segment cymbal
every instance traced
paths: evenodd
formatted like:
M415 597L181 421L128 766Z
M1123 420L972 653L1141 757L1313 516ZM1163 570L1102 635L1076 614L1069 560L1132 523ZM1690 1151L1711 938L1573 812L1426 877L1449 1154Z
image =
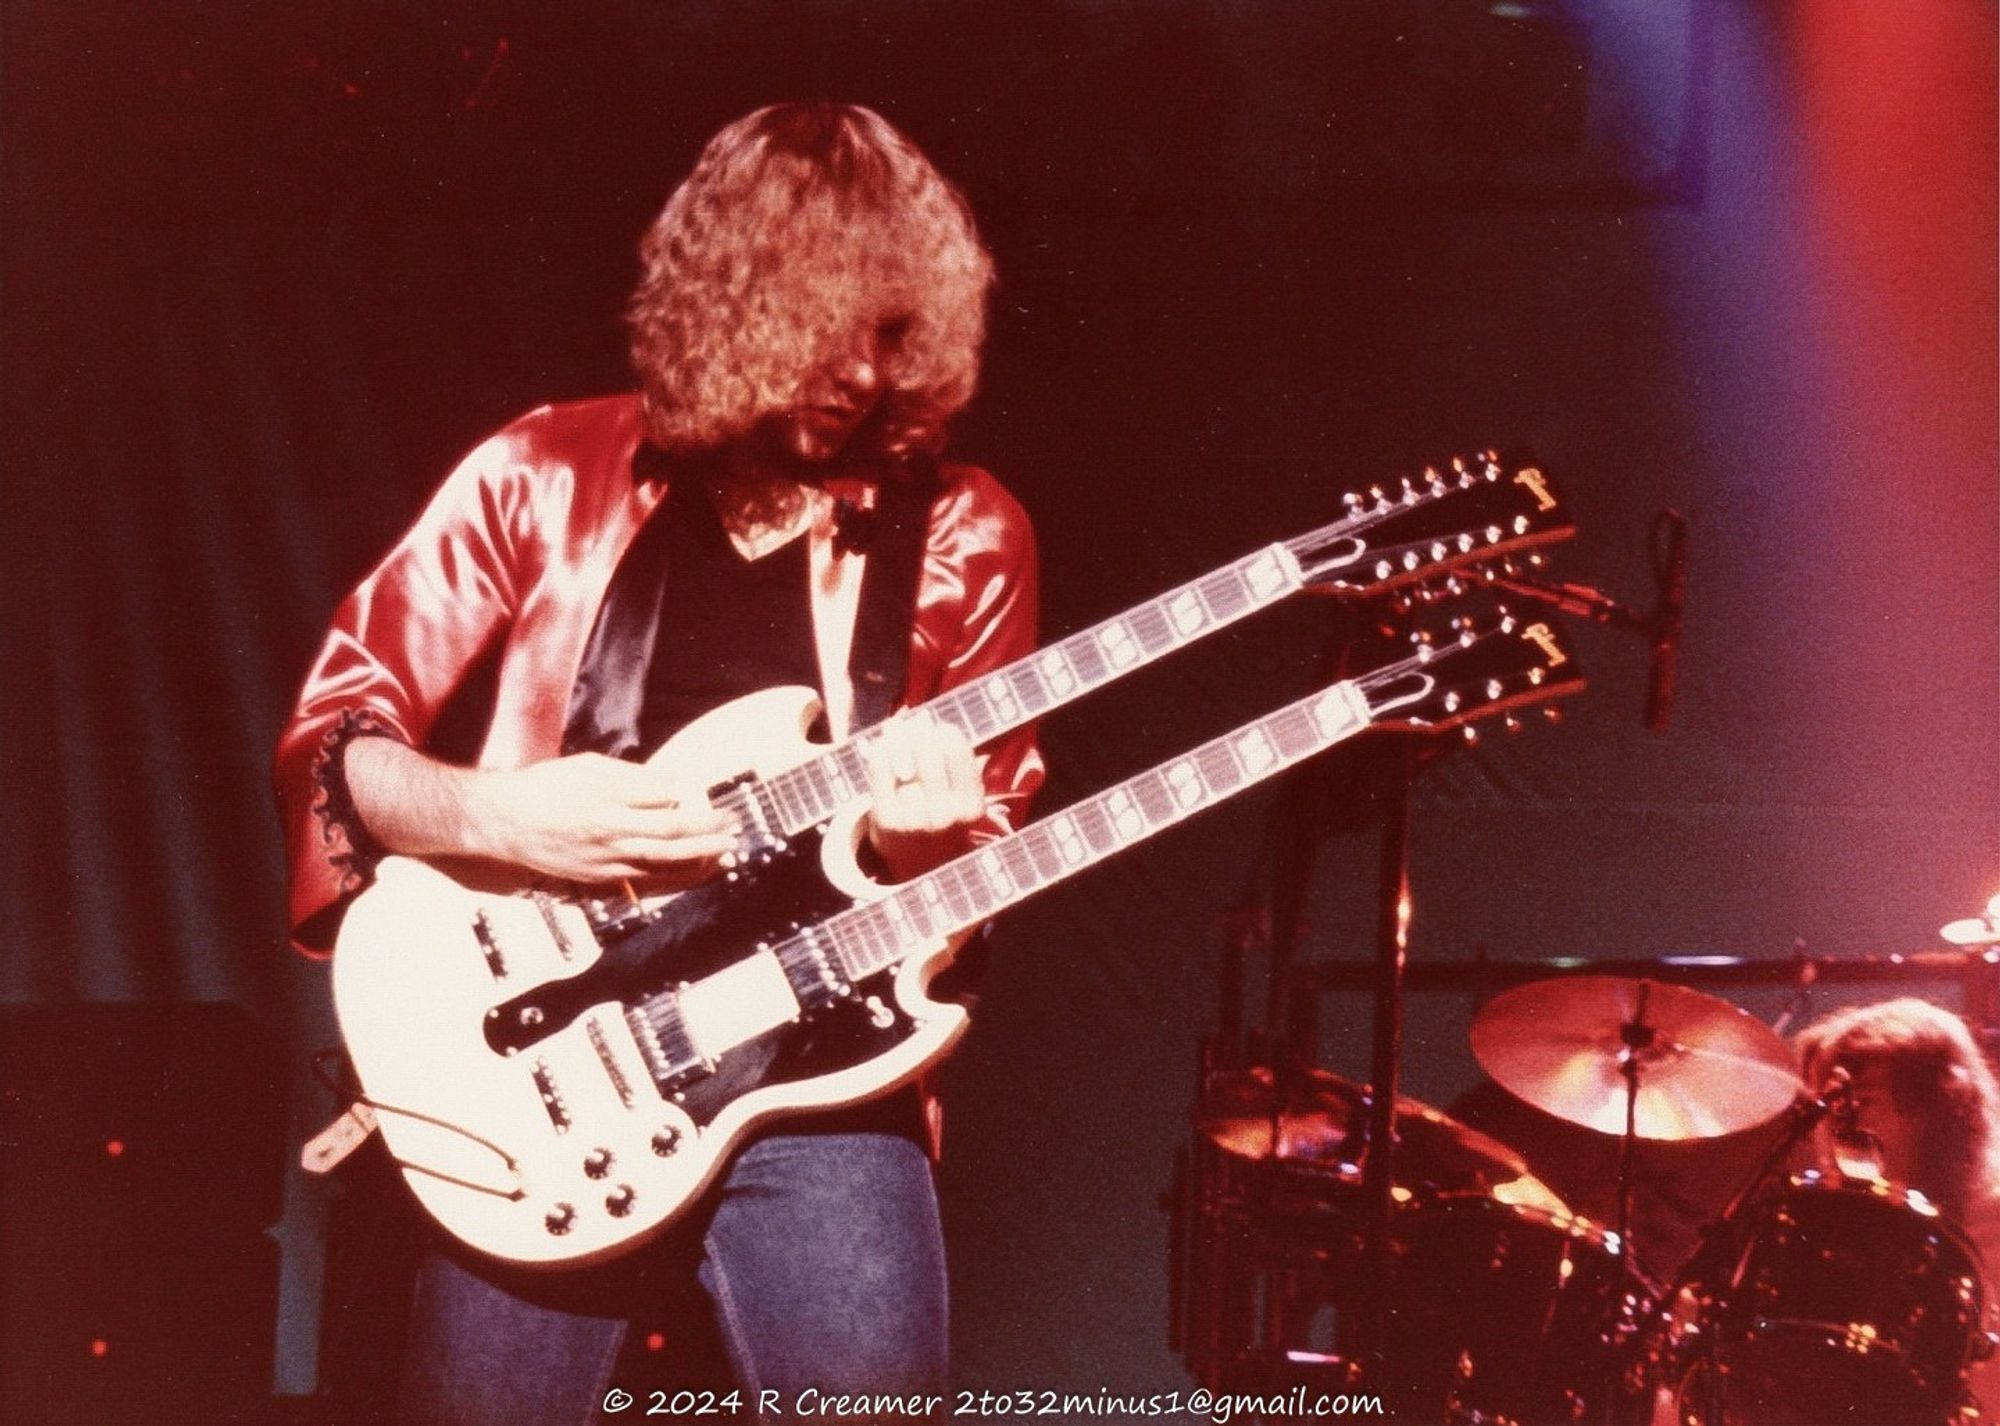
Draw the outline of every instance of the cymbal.
M1985 915L1951 921L1940 929L1941 938L1952 944L1969 947L2000 946L2000 907L1990 903ZM1994 902L2000 902L2000 897L1996 897Z
M1271 1154L1275 1121L1278 1158L1291 1162L1322 1167L1359 1185L1365 1154L1369 1097L1367 1087L1322 1069L1304 1069L1286 1084L1283 1111L1274 1116L1273 1074L1268 1066L1214 1076L1194 1116L1197 1129L1224 1151L1259 1160ZM1525 1161L1513 1149L1415 1099L1397 1098L1397 1185L1492 1191L1506 1185L1510 1200L1567 1212L1560 1199L1528 1171Z
M1560 1119L1610 1135L1624 1135L1627 1105L1626 1056L1632 1054L1639 1072L1635 1132L1639 1139L1670 1141L1714 1138L1762 1125L1783 1111L1802 1091L1794 1057L1779 1035L1750 1014L1718 998L1678 986L1606 976L1569 976L1529 983L1496 996L1475 1017L1470 1034L1473 1055L1492 1078L1524 1101ZM1628 1026L1632 1034L1640 1045L1628 1050Z

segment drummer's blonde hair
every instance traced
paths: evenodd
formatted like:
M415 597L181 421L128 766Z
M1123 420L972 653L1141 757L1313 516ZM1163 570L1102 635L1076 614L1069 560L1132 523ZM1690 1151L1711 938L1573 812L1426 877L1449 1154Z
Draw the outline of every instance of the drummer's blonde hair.
M1982 1201L2000 1195L2000 1085L1963 1018L1926 1000L1905 997L1835 1012L1801 1032L1795 1042L1809 1086L1818 1087L1837 1066L1855 1075L1878 1069L1885 1073L1898 1111L1921 1126L1915 1184L1960 1222Z
M857 337L892 325L899 336L882 376L895 407L938 426L969 401L977 379L993 266L962 195L905 136L869 108L816 101L769 106L731 124L712 139L642 241L643 276L628 309L632 353L653 440L667 450L709 449L744 434L760 419L791 404L816 368L849 348Z

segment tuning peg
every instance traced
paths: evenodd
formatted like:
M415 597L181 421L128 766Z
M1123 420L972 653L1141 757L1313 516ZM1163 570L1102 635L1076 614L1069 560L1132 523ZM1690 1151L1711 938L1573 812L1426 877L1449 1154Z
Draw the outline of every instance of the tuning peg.
M1563 718L1562 709L1557 704L1547 704L1541 710L1544 721L1550 725L1559 724Z
M1491 700L1499 700L1505 688L1498 678L1488 680L1485 686L1486 695Z
M1477 727L1472 725L1467 725L1461 730L1464 741L1467 746L1476 746L1479 741L1479 731Z
M1466 591L1466 586L1461 578L1455 574L1447 577L1443 582L1445 593L1451 596L1462 595Z
M1539 571L1545 569L1548 564L1548 558L1544 553L1537 551L1529 554L1526 558L1526 563L1530 569Z
M1364 503L1363 497L1358 492L1348 492L1343 497L1343 503L1351 511L1359 510Z
M1503 717L1503 727L1508 734L1518 734L1522 728L1522 722L1517 716L1510 714Z
M1389 606L1392 614L1396 617L1406 617L1414 611L1414 602L1408 593L1398 592L1391 597Z

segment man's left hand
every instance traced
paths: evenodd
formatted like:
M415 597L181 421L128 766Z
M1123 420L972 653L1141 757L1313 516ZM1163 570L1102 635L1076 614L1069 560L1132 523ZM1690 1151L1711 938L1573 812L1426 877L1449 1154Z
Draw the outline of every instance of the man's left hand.
M886 721L867 749L870 782L873 789L872 809L867 820L867 837L897 881L918 875L963 850L966 844L962 829L980 820L985 812L985 791L978 758L962 732L926 714L897 716Z

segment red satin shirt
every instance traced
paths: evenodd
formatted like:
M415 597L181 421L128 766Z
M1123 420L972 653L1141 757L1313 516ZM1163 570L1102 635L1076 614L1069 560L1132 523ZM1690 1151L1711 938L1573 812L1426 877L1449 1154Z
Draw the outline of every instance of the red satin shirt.
M664 479L634 477L633 458L645 434L638 397L626 395L539 408L480 445L454 471L404 538L340 605L278 745L275 779L290 865L290 914L295 944L309 955L328 953L341 909L367 882L373 857L346 804L336 765L346 738L360 731L388 734L419 747L465 674L499 642L497 696L478 764L509 769L558 755L582 653L613 573L634 535L666 492ZM1032 652L1036 639L1037 567L1032 529L1020 505L984 470L946 465L930 517L902 699L908 707ZM1044 773L1031 730L1021 730L984 750L988 816L969 836L977 841L1012 829ZM816 572L863 555L833 556L830 522L811 531ZM813 598L816 624L837 601L829 584L816 577ZM845 679L822 658L822 676Z

